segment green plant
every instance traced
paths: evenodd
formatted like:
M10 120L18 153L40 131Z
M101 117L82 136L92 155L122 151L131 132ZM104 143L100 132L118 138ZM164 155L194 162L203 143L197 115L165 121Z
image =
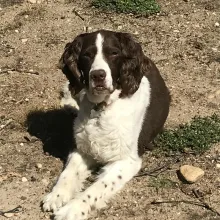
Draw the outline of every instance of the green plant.
M155 141L156 146L160 149L168 153L179 152L184 152L185 148L189 148L196 153L202 153L209 149L211 145L215 143L220 142L220 117L215 114L214 115L205 117L194 117L190 123L185 124L181 125L177 128L169 130L166 130L157 137Z
M154 1L156 0L93 0L91 4L97 8L104 10L109 10L114 11L118 13L130 13L143 15L145 16L160 12L160 8L159 5Z

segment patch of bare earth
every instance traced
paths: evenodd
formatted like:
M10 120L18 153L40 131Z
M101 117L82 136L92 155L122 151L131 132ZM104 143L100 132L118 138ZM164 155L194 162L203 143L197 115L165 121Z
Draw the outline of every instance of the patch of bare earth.
M172 95L172 105L166 127L173 127L183 122L188 122L195 115L205 116L214 113L220 113L220 26L220 5L218 0L207 1L193 0L159 1L162 8L161 14L147 18L140 18L130 15L117 15L113 13L103 14L89 7L88 1L49 1L39 4L31 4L24 1L8 1L0 0L0 7L0 104L0 210L9 210L21 204L23 210L11 218L25 220L30 219L37 220L49 218L50 213L42 213L39 202L52 185L63 168L63 160L66 156L72 140L72 123L74 116L64 111L59 108L59 93L66 79L57 68L56 65L66 43L70 41L77 35L83 32L87 25L90 32L101 28L132 32L142 44L145 53L155 61L167 83ZM147 176L135 178L111 201L107 209L98 212L93 219L107 220L118 219L128 219L147 220L162 219L175 220L220 219L216 214L202 207L182 203L154 205L149 204L155 200L197 200L192 193L192 189L198 189L207 202L215 209L220 212L220 170L216 168L220 155L220 146L218 143L208 152L201 156L186 155L156 178ZM189 164L199 166L205 171L205 175L198 183L190 185L182 183L177 177L176 172L182 164ZM173 158L163 158L148 151L143 158L143 169L151 170L163 164ZM161 179L170 179L174 184L169 185L157 183ZM76 10L82 17L77 15Z

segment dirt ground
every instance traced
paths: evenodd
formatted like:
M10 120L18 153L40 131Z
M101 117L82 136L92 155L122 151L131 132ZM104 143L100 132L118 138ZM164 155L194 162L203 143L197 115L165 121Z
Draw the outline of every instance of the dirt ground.
M126 31L134 34L141 43L146 54L153 59L159 68L172 94L172 102L170 114L166 124L168 128L176 126L180 123L187 122L195 115L205 116L214 113L219 113L220 109L220 0L158 0L162 8L162 12L158 15L147 18L136 17L131 15L117 15L113 13L105 14L89 7L89 1L49 1L39 4L32 4L21 1L0 0L0 128L0 210L9 210L21 204L23 211L11 217L11 219L28 220L50 219L50 213L42 213L40 206L40 201L49 190L61 171L71 142L72 124L74 116L59 108L59 97L65 78L56 65L66 43L82 32L88 27L88 32L102 28L114 30ZM91 219L108 220L118 219L127 220L181 220L220 219L215 213L202 207L182 203L153 205L149 204L155 200L184 200L197 201L191 189L198 189L210 206L220 212L220 170L215 165L220 162L220 145L217 144L208 152L201 156L186 155L156 178L148 176L138 177L129 182L121 192L115 196L106 209L94 214ZM205 176L197 183L190 185L181 182L176 175L179 165L189 164L201 167L205 172ZM143 169L150 170L162 165L173 158L161 157L147 151L144 157ZM169 179L173 184L161 184L158 179ZM6 218L0 215L0 219Z

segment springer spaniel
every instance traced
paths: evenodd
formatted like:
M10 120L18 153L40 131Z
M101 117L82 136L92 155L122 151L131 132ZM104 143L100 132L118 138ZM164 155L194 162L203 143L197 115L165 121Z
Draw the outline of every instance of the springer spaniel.
M145 56L139 43L135 42L129 34L109 31L105 30L102 30L91 33L87 33L77 36L73 42L66 45L65 51L60 60L60 66L69 81L69 86L66 90L63 102L78 108L77 103L72 97L78 97L79 108L78 115L74 124L74 135L77 147L76 151L70 153L66 166L53 189L43 200L43 210L48 211L53 210L55 215L55 220L78 220L87 219L89 214L93 208L98 208L103 207L108 200L139 172L142 161L140 157L146 147L162 129L169 111L170 99L169 92L158 70L153 62ZM94 183L83 191L83 182L91 173L91 168L100 163L104 166L102 172Z

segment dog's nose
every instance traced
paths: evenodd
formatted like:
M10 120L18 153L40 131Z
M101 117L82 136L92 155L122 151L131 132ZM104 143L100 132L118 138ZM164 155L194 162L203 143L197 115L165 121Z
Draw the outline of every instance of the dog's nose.
M98 69L100 70L95 70L91 71L90 75L91 73L91 79L93 79L95 81L103 81L106 77L106 72L102 69Z

